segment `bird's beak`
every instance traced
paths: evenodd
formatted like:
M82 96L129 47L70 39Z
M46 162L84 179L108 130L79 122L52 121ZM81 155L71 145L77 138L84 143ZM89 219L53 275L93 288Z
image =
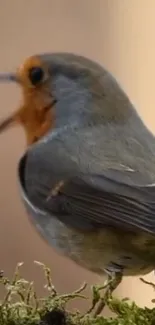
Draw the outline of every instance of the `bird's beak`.
M0 121L0 133L1 133L7 129L17 124L18 122L19 124L19 114L17 110L16 112L4 119L5 120ZM19 81L16 74L14 73L0 73L0 83L8 82L12 82L19 83Z
M19 81L16 74L14 73L0 73L0 83L5 82L14 82L18 83Z

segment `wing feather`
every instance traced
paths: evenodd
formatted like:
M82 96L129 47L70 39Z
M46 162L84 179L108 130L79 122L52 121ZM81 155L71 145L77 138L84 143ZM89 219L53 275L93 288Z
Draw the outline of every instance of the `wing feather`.
M66 182L64 186L60 191L56 199L57 203L57 209L56 213L63 218L67 217L67 222L71 221L74 227L74 219L77 228L77 223L80 229L83 227L82 223L95 224L99 227L103 227L105 226L123 228L133 231L139 229L155 234L155 186L137 186L124 184L117 181L109 179L109 184L108 182L108 178L103 176L92 176L85 176L82 178L74 178ZM47 208L52 212L53 202L52 195L47 204ZM63 213L63 217L60 212L60 206ZM97 184L97 178L99 181ZM45 192L47 193L47 188Z

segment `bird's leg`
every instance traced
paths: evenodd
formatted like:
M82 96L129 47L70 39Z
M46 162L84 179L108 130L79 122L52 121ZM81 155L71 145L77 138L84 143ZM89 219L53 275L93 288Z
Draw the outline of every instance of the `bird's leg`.
M122 272L116 272L113 274L108 274L108 284L104 295L100 300L98 305L95 311L93 316L96 317L102 312L104 308L109 297L111 297L112 294L114 290L118 287L122 280L123 275Z

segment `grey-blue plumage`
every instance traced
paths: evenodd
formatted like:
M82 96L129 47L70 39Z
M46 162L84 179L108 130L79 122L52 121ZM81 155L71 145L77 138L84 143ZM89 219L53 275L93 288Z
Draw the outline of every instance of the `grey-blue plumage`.
M142 274L154 269L155 235L155 144L154 137L144 124L127 96L110 73L98 64L87 59L73 54L61 53L39 55L47 69L50 75L49 89L57 101L55 112L55 127L27 150L26 157L21 160L19 166L19 180L22 190L24 202L39 230L47 241L76 262L95 272L102 273L105 269L124 272L124 274ZM59 182L64 183L55 197L51 192Z

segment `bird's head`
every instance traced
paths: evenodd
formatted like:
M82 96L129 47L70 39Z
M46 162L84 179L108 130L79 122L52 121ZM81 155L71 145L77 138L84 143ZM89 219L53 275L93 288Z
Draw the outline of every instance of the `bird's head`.
M26 133L27 143L28 146L34 143L46 133L53 126L54 122L54 107L56 103L56 99L52 94L51 87L49 87L50 79L50 75L48 67L45 60L41 60L39 56L32 56L25 60L24 64L19 67L15 73L0 74L0 82L16 82L21 88L23 97L23 101L17 110L12 114L0 122L0 133L4 131L8 128L17 124L22 125Z
M72 128L76 126L78 128L101 124L109 128L109 122L113 125L117 124L123 126L131 116L135 116L135 112L128 98L112 75L98 64L84 57L69 53L46 53L32 56L26 59L24 63L19 67L15 73L5 74L0 74L0 82L15 82L21 87L23 98L22 102L18 109L4 120L0 122L0 133L10 127L18 124L24 127L27 140L27 145L30 146L45 135L50 129L57 128L68 127Z

